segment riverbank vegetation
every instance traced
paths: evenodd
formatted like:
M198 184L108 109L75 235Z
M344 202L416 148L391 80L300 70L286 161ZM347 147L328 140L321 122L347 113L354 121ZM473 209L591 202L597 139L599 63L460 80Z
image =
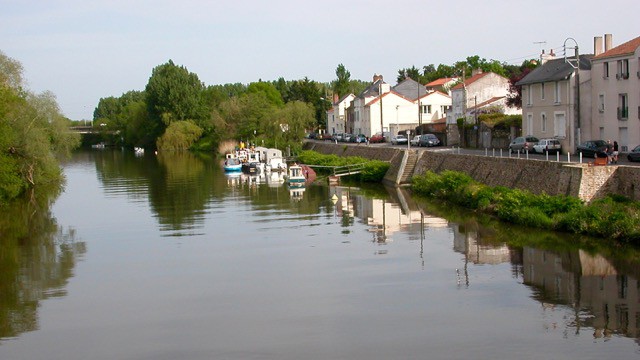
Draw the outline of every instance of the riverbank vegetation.
M37 94L28 91L23 80L23 69L21 64L0 52L0 204L17 197L28 190L45 184L60 183L63 177L58 161L60 156L68 155L79 143L79 135L68 131L70 121L61 114L54 95L50 91Z
M329 176L333 174L334 167L342 167L358 165L362 165L362 169L360 173L346 176L351 180L375 183L382 181L390 166L388 162L377 160L371 160L360 157L353 156L345 157L340 157L336 155L326 155L310 150L302 150L297 157L299 162L308 165L317 165L316 167L312 166L318 175L324 175Z
M614 240L635 245L640 244L640 204L615 195L586 204L579 199L567 196L551 196L544 194L534 194L522 190L503 187L490 187L474 181L471 177L463 173L452 171L444 171L438 174L431 172L413 178L412 189L416 194L440 199L494 216L501 220L525 226L586 235Z

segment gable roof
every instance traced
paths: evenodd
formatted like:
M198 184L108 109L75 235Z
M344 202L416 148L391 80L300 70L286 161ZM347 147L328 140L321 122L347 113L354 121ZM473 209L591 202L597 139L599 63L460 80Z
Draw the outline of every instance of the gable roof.
M405 97L411 99L416 99L420 95L426 94L426 90L423 85L416 81L411 78L407 78L392 88L394 90Z
M454 90L461 89L465 86L468 86L473 83L490 74L493 74L490 72L484 72L475 75L458 84L451 88L451 90Z
M382 79L378 79L370 85L358 95L357 94L357 98L375 97L380 95L379 93L380 91L379 86L382 84L386 84Z
M640 37L631 40L618 46L611 49L593 58L594 60L612 57L614 57L632 54L640 47Z
M428 83L424 86L431 87L442 86L452 81L454 81L457 79L455 78L443 77L445 78L440 78Z
M545 82L565 80L569 78L574 73L574 68L562 58L548 60L546 63L536 68L528 74L522 79L515 84L518 86ZM579 59L580 61L579 66L580 70L591 70L591 59L594 55L580 55Z
M382 98L392 95L394 95L408 102L412 103L413 101L414 100L408 98L397 92L393 90L390 91L382 94L382 96L378 96L373 99L364 105L365 107L370 106L378 102Z

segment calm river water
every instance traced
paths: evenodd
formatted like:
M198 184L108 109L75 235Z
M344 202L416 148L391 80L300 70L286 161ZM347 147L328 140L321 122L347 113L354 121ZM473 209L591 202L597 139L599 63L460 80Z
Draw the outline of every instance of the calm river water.
M505 226L463 212L416 199L400 189L313 185L300 192L291 192L276 175L265 179L225 175L218 161L188 154L139 157L118 151L79 152L64 166L68 185L48 212L28 204L12 207L0 222L0 359L369 359L635 359L640 357L639 333L640 313L638 251L592 246L585 248L569 245L582 239Z

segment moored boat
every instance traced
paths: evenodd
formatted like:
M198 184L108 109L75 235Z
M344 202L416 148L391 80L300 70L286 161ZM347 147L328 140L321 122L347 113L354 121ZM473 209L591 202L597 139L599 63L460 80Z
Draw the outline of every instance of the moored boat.
M294 164L288 167L287 178L287 184L291 187L304 187L306 184L314 181L316 176L315 171L308 166L302 165Z
M226 172L234 172L241 171L242 169L242 163L237 158L231 157L229 157L225 159L223 167Z

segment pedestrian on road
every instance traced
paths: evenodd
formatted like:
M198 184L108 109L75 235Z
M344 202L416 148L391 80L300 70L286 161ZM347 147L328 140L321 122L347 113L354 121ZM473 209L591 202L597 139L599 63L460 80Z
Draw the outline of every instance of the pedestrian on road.
M619 146L616 140L613 143L613 148L612 157L613 155L612 162L615 164L617 164L618 160L619 150Z

